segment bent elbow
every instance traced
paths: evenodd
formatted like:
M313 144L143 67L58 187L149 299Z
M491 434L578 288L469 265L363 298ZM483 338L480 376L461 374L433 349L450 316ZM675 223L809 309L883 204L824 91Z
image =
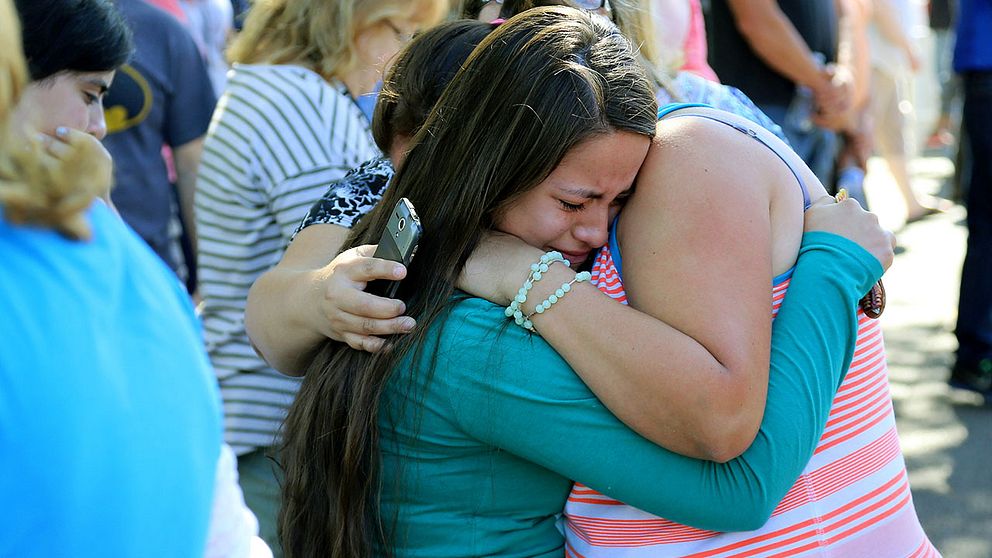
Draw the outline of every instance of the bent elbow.
M722 506L723 511L721 516L714 519L714 523L706 527L709 529L722 532L741 532L754 531L764 526L771 517L779 502L755 495L756 496L729 502L727 506Z
M746 451L750 444L750 440L745 440L739 437L725 436L721 436L720 439L706 441L699 451L705 455L707 460L719 463L726 463L738 457Z
M756 438L760 424L760 416L755 421L753 417L745 416L741 413L736 413L726 417L707 431L703 435L698 441L702 453L707 456L706 459L719 463L726 463L740 456L749 448Z

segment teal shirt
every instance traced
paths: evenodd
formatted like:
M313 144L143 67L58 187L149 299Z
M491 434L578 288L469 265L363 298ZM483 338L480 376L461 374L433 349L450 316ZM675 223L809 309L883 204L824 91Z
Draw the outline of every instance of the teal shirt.
M855 310L858 300L883 273L877 260L852 242L828 233L806 233L787 297L774 323L768 397L762 425L754 443L743 455L725 464L691 459L661 448L632 431L611 414L545 340L508 323L500 307L474 297L455 303L446 317L433 325L423 353L409 356L394 375L384 397L380 419L383 462L382 519L393 534L394 555L439 558L458 556L562 556L564 539L555 525L574 480L633 506L680 523L721 531L752 530L762 525L805 467L824 428L834 395L851 362L858 328Z

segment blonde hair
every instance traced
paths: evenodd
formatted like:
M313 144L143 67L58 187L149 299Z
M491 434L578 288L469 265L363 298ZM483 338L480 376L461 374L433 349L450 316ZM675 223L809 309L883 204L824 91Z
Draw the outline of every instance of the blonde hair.
M6 220L15 224L31 224L49 227L73 239L89 239L90 231L82 212L107 185L97 178L98 163L94 162L89 151L74 149L65 159L57 160L45 154L44 146L40 142L27 138L22 130L16 130L12 124L12 115L27 83L27 70L22 48L19 20L10 0L0 0L0 204Z
M673 79L679 65L675 60L667 59L664 53L659 52L653 38L656 31L652 17L650 2L646 0L609 0L613 16L613 21L638 52L639 60L644 67L655 86L665 89L674 100L680 101L682 96Z
M394 18L411 20L426 26L439 22L449 11L448 0L255 0L242 30L227 51L229 62L251 64L298 64L310 68L326 78L339 77L357 64L356 36L364 29L388 19Z

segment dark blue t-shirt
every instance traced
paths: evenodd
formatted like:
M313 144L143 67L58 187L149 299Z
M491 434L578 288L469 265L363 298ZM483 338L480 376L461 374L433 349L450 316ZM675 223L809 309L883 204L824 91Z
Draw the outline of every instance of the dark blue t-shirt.
M162 153L163 145L179 147L206 134L216 100L204 63L189 33L174 17L142 0L116 0L116 4L133 31L135 51L131 61L119 70L104 102L109 136L103 141L114 159L115 187L111 195L122 216L155 251L175 270L179 264L170 253L169 221L175 210L173 188Z

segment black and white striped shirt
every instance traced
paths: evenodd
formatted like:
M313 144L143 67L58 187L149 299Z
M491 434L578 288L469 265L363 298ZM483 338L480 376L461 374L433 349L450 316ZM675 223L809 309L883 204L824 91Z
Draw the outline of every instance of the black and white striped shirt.
M219 381L224 404L226 440L239 456L256 448L271 446L299 385L299 379L285 377L269 367L253 352L246 333L243 319L248 291L255 280L278 262L298 224L331 183L365 161L378 155L366 119L341 83L329 83L314 72L298 66L258 65L236 65L220 100L205 141L197 182L196 211L199 274L206 344Z

